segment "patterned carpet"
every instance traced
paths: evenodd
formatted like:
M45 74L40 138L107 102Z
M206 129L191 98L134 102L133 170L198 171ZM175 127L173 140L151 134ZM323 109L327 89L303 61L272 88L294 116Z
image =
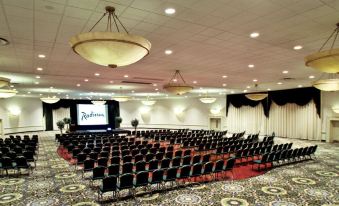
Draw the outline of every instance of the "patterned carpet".
M293 142L295 147L318 144L317 159L275 168L263 175L248 179L233 181L222 181L192 186L151 195L140 196L135 199L128 199L117 202L111 202L111 193L104 194L104 202L97 203L97 187L101 181L96 181L92 187L88 179L82 180L80 172L74 173L74 166L70 166L68 162L59 157L56 152L58 146L54 139L54 133L48 132L39 133L40 141L39 153L36 170L28 176L23 174L19 178L11 177L0 178L0 205L25 205L29 206L48 205L123 205L224 205L231 205L282 206L308 205L312 206L329 205L339 205L339 144L333 144L296 140L277 139L275 143ZM128 192L123 190L122 197ZM92 174L86 174L88 178Z

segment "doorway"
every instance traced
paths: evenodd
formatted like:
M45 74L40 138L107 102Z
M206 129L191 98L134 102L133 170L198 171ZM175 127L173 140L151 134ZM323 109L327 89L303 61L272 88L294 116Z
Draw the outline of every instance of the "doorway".
M220 131L221 129L221 118L215 117L211 117L210 120L210 130Z

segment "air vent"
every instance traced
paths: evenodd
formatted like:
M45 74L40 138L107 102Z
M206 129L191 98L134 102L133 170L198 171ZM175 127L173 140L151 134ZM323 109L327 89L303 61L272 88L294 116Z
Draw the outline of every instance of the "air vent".
M133 79L139 80L154 81L164 81L164 79L153 78L141 77L133 77Z
M284 77L286 78L283 78L283 80L288 81L297 80L294 78L288 77Z
M122 81L122 83L131 84L137 84L148 85L153 84L148 82L133 81Z

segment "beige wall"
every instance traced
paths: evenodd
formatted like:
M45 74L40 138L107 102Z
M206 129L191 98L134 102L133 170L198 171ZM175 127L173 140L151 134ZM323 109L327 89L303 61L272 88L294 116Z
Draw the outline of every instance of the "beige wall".
M332 119L338 119L339 122L339 114L333 112L332 107L334 106L338 106L339 108L339 91L335 92L323 92L321 93L322 97L321 100L322 105L321 109L322 127L322 137L323 141L328 139L329 131L329 120ZM339 123L335 123L337 129L333 129L336 131L333 139L333 137L331 138L334 140L339 141L339 131L337 127Z

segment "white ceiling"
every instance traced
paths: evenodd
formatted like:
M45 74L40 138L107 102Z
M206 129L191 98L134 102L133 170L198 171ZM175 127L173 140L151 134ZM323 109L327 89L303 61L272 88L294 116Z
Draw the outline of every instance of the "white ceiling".
M333 30L339 19L339 0L163 0L17 0L0 0L0 37L8 39L11 44L0 47L0 76L10 78L21 95L36 96L50 92L49 87L54 86L53 93L59 93L62 98L67 94L72 98L83 98L98 93L108 97L113 93L118 93L121 85L125 93L141 96L156 92L157 87L160 96L164 95L163 84L167 83L177 68L181 71L186 81L197 89L188 96L197 96L202 88L210 88L210 93L226 93L232 91L239 92L254 84L253 79L257 79L261 91L269 88L273 90L298 87L298 85L309 86L313 80L308 78L310 74L318 78L322 75L311 68L305 68L303 58L308 54L317 51ZM130 33L145 36L152 44L150 55L133 65L114 69L95 65L86 61L72 51L68 42L71 36L88 31L102 15L106 5L115 6L117 14ZM129 84L121 84L123 80L148 82L158 84L144 86ZM164 10L169 7L175 8L177 12L173 15L164 14ZM105 30L106 20L102 20L94 30ZM251 32L259 32L260 36L255 39L248 37ZM163 54L166 49L174 50L172 55ZM303 49L297 51L292 48L296 45L302 45ZM44 54L48 57L42 59L38 58L38 54ZM247 64L254 64L255 68L248 68ZM42 67L44 71L37 71L36 67ZM282 70L288 70L289 74L283 74ZM296 78L286 81L284 77ZM94 73L100 73L99 77L94 76ZM129 78L123 78L126 73ZM36 79L36 74L42 78ZM279 81L284 84L278 86ZM75 84L82 84L78 88ZM227 74L227 78L221 77Z

